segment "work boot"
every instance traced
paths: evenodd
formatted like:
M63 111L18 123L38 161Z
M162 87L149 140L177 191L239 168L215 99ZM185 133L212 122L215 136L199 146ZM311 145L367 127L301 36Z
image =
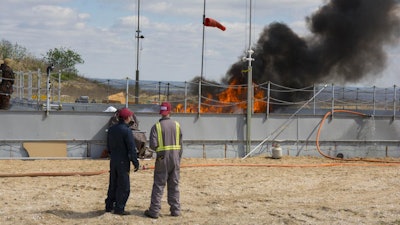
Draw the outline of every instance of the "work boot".
M105 212L111 212L113 211L115 206L115 202L110 203L106 201L108 200L106 198L105 203Z
M121 216L130 215L130 213L126 211L114 211L114 214L121 215Z
M174 217L182 216L181 215L181 213L179 212L171 212L171 214L170 215Z
M149 210L145 210L144 213L144 215L150 218L157 219L158 219L158 215L155 215L151 214Z

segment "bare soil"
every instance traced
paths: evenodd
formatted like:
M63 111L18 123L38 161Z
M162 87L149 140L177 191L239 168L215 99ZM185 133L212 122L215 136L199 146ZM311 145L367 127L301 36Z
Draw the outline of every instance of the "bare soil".
M1 189L0 196L0 224L6 225L10 224L61 224L65 225L100 224L266 224L400 224L400 164L386 164L355 162L339 162L321 158L299 157L284 157L280 160L263 157L243 159L182 159L180 188L181 194L182 217L169 217L169 208L164 194L160 219L152 219L144 217L142 212L149 207L153 175L153 160L144 160L140 163L147 168L131 174L131 193L125 209L132 215L121 216L103 212L108 183L109 160L0 160L1 175L0 180ZM81 175L58 176L62 173L99 172L99 175L85 176ZM27 173L54 173L48 176L19 176ZM11 174L16 177L5 177Z

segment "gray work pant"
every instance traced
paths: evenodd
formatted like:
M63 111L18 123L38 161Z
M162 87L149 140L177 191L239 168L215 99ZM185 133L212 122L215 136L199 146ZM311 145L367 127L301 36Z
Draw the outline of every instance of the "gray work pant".
M165 185L167 185L167 199L170 209L171 214L180 214L180 200L179 202L180 194L179 190L180 168L180 161L179 157L173 157L171 153L171 155L165 154L167 155L158 156L155 163L154 178L153 186L152 190L151 201L149 212L153 215L158 215L161 208L161 201Z

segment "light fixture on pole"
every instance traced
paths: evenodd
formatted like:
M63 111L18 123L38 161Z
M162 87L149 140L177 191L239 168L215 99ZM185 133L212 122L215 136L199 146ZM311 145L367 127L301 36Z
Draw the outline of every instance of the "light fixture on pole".
M140 35L140 0L138 0L138 2L137 9L138 7L137 16L137 27L136 34L135 38L137 39L137 46L136 67L136 71L135 88L135 104L138 104L139 102L139 45L140 39L142 39L145 37L142 35Z

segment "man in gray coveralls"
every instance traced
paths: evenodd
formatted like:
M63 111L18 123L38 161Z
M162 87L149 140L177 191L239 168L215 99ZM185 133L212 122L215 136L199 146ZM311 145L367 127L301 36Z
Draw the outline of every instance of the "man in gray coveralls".
M167 184L167 200L170 207L170 216L181 216L179 184L180 174L180 164L182 153L182 134L180 124L170 118L171 106L169 102L163 102L160 107L160 113L163 117L151 128L149 140L150 148L156 151L156 157L154 173L154 179L151 197L151 203L149 209L144 212L147 217L154 218L158 218L161 207L161 201L165 185Z

